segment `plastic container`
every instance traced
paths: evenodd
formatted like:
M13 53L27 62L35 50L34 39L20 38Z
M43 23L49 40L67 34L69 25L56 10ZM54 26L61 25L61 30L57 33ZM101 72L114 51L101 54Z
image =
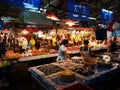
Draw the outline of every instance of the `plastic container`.
M93 90L93 89L82 83L78 82L75 83L67 86L66 86L59 90Z

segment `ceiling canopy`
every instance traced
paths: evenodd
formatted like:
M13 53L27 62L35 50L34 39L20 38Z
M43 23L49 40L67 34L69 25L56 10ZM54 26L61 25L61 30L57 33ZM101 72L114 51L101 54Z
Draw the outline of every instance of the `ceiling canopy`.
M119 13L120 9L120 1L118 0L72 0L72 1L82 4L88 5L90 8L90 16L98 19L100 18L100 10L103 9L103 8L114 12L114 13L116 17ZM50 12L54 12L57 16L59 19L65 21L63 20L68 19L68 1L70 0L42 0L40 12L42 13L40 14L45 14L45 15ZM4 3L0 2L0 16L6 16L19 17L19 15L26 9L18 7Z

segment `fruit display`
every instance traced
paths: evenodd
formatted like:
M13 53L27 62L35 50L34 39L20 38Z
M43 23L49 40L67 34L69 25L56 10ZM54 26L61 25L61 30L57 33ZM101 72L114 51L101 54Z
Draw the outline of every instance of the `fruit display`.
M42 65L39 67L37 69L42 72L47 76L61 71L66 70L58 66L51 64L44 64L46 65Z
M92 68L90 66L86 66L83 64L82 64L78 66L74 66L76 67L69 69L72 71L77 72L75 73L81 74L85 76L89 76L94 74L95 73L93 69L92 71Z

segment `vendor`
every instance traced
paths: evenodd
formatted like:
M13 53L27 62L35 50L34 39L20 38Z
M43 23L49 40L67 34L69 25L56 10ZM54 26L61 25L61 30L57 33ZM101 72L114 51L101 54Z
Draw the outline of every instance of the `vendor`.
M84 40L83 44L84 45L80 47L80 55L84 57L86 57L90 56L90 51L91 51L89 47L88 48L89 41L88 40Z
M66 39L64 39L59 49L57 60L58 61L67 60L65 59L70 58L70 56L67 52L67 48L66 47L68 44L68 40Z

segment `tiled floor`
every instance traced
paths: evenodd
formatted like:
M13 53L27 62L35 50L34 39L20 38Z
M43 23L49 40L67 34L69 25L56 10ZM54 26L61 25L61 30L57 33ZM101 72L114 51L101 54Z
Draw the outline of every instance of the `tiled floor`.
M2 89L1 87L0 90L45 90L42 86L37 84L30 76L29 78L25 78L20 80L12 81L11 81L9 86L5 87L5 85Z

